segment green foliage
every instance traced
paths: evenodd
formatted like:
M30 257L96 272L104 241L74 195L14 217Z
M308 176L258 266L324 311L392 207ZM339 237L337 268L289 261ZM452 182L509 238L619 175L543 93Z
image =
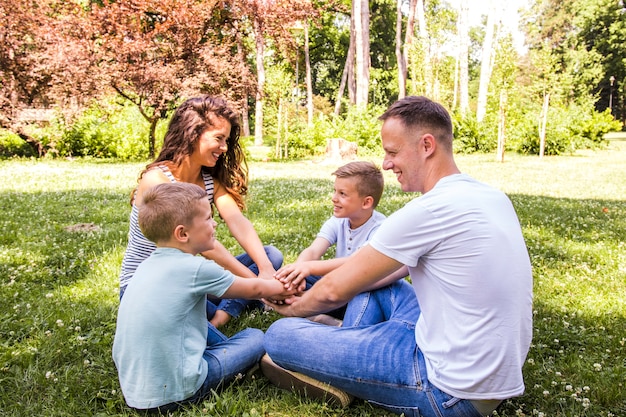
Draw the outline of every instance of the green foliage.
M357 144L359 153L367 153L379 148L380 126L378 118L384 111L382 107L371 105L365 110L360 110L354 107L349 108L346 114L338 116L321 114L315 119L312 127L303 127L299 130L291 132L289 138L289 154L293 157L307 157L320 155L324 152L327 139L340 138Z
M4 129L0 129L0 158L15 157L30 157L37 156L32 147L16 134Z
M453 149L457 153L474 153L481 152L485 153L494 151L496 144L494 136L488 136L482 128L485 123L479 124L474 113L469 113L464 116L457 113L453 119L454 135Z
M60 141L55 147L60 156L91 156L101 158L116 158L127 160L145 158L148 153L148 123L139 113L135 105L110 103L94 103L74 122L65 130Z
M614 130L619 130L621 124L613 119L609 111L600 113L578 105L573 105L566 108L558 106L550 107L546 132L545 155L559 155L573 152L580 149L592 149L605 145L604 134ZM539 111L537 108L536 119L527 116L526 120L517 126L516 131L512 132L513 139L510 144L516 151L526 154L539 155Z

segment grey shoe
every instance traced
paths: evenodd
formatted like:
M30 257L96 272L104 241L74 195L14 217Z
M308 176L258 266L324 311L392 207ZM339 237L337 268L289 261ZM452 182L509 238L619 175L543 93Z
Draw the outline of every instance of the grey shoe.
M355 397L326 383L314 379L298 372L286 370L273 362L269 355L265 354L260 361L260 368L264 375L276 386L283 389L289 389L313 399L319 399L337 407L346 408Z

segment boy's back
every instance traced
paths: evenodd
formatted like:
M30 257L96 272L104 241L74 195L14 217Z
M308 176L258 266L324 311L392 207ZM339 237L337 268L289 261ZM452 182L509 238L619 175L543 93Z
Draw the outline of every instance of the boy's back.
M207 293L220 297L231 285L235 279L233 275L213 262L172 248L159 248L140 265L121 302L118 314L118 321L113 349L113 357L119 372L119 377L128 405L137 408L152 408L160 405L183 400L196 392L207 376L207 363L202 358L207 342L207 323L205 305Z

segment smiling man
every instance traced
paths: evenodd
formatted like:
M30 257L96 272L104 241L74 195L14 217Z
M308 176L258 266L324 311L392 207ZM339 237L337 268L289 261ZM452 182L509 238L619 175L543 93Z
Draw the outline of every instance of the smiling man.
M407 266L419 305L413 306L413 315L395 314L393 294L380 295L374 290L368 299L383 311L380 321L352 323L345 319L342 328L321 325L297 318L281 318L269 328L265 336L265 348L274 365L269 374L271 380L281 386L310 386L309 393L325 391L328 397L337 396L339 390L399 414L427 416L488 416L501 401L524 393L522 370L532 336L532 276L529 258L517 216L509 199L505 194L460 172L454 161L452 149L453 132L450 116L442 106L424 97L412 96L394 103L380 118L383 122L381 133L385 154L383 168L394 172L403 191L423 193L386 219L367 245L349 259L344 265L325 276L305 294L274 308L283 315L301 317L324 312L344 303L403 265ZM305 350L316 351L315 360L305 361L301 353ZM353 306L358 297L348 304L347 318Z

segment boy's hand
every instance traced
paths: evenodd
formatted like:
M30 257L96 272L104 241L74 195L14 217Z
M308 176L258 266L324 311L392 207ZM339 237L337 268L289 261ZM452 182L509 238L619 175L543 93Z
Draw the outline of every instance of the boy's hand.
M305 285L305 278L310 275L310 269L306 262L300 262L298 263L289 264L280 268L273 277L285 284L285 288L292 289L297 288L302 290Z

